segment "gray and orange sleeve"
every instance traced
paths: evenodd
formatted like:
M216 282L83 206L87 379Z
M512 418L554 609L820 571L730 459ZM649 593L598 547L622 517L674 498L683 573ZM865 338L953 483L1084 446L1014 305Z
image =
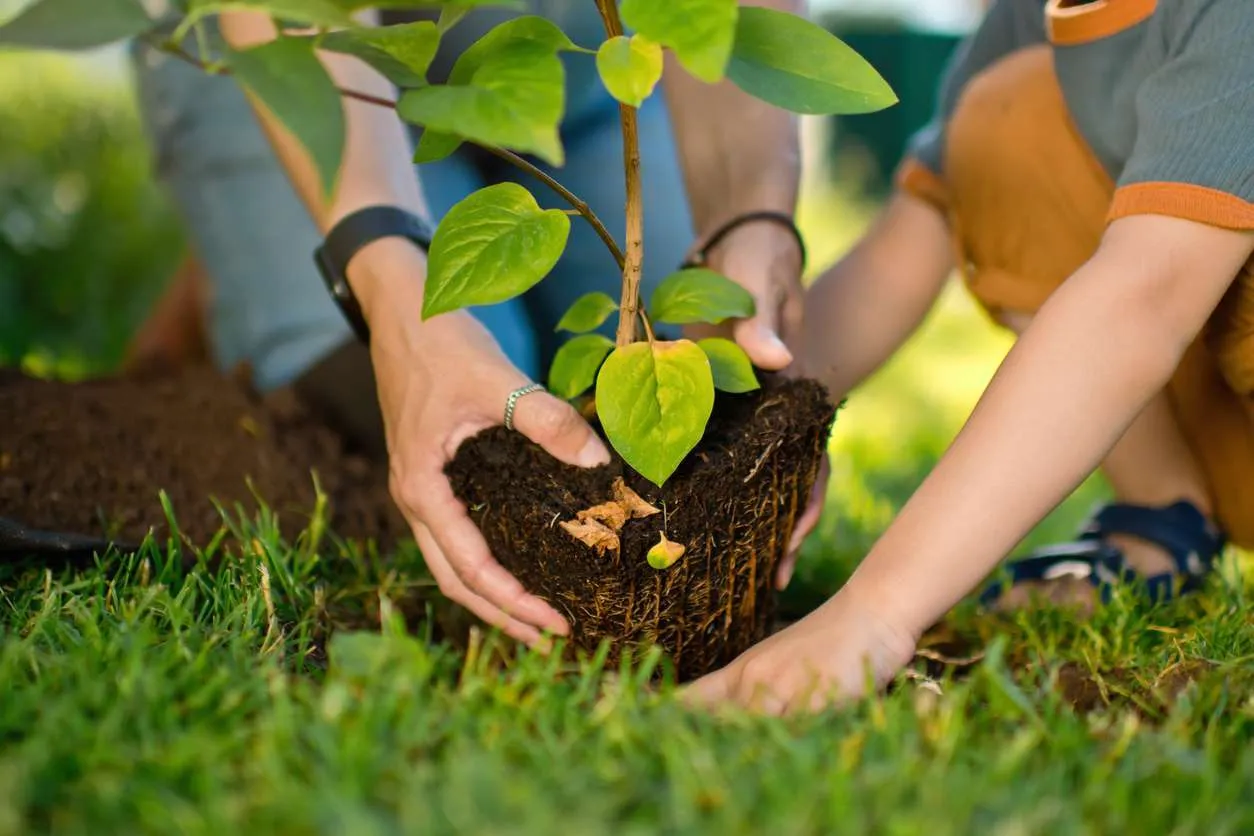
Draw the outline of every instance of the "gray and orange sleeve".
M1229 229L1254 230L1254 48L1254 21L1248 0L1214 0L1195 6L1172 28L1182 33L1182 42L1172 45L1172 56L1142 83L1136 98L1137 135L1130 158L1118 177L1108 221L1137 214L1169 215Z
M942 77L933 119L911 139L904 159L896 171L895 180L897 187L943 210L947 201L943 168L946 124L968 82L980 72L1001 58L1021 48L1043 42L1045 37L1042 0L994 0L979 27L957 46Z

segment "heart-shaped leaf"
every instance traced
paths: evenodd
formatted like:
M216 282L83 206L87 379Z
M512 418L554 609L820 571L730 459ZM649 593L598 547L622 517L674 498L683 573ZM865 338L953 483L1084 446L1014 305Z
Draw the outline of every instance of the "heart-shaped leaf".
M688 268L671 274L661 281L652 296L648 312L654 321L676 324L704 323L717 324L729 318L743 318L753 316L756 311L753 296L738 284L716 272L705 268Z
M238 81L262 103L307 150L320 176L324 192L327 196L334 191L343 155L346 130L341 96L321 61L316 57L312 40L304 38L283 37L240 51L227 50L227 62Z
M328 33L319 43L321 49L353 55L365 61L400 88L423 87L427 83L426 74L440 44L440 33L435 23L429 20L381 27L360 27Z
M475 141L535 154L556 167L563 164L564 154L558 131L564 108L564 71L561 61L553 50L539 43L522 41L507 45L488 55L466 85L438 85L407 91L398 102L398 113L406 120L435 131L458 136Z
M726 75L745 92L779 107L801 114L861 114L879 111L896 103L898 99L891 87L863 57L833 34L816 24L797 15L747 5L740 10L731 60Z
M635 343L615 349L604 362L597 377L596 396L598 416L611 444L627 463L648 480L659 487L670 477L702 437L713 408L714 388L709 362L700 347L687 339L671 342Z
M556 352L549 376L549 388L555 396L568 400L577 397L593 385L602 362L614 347L614 342L599 334L586 334L570 339Z
M601 326L614 311L618 310L618 303L606 293L597 291L585 294L575 301L560 320L555 330L564 330L576 333L582 333L592 331Z
M710 363L715 389L731 393L744 393L758 389L760 385L754 373L751 361L745 351L733 341L721 338L707 338L697 342L705 353Z
M422 314L423 319L460 308L499 303L519 295L534 286L552 270L564 250L570 229L570 218L558 209L543 210L525 187L506 181L478 190L452 207L437 228L430 248Z
M155 25L146 12L141 0L38 0L0 27L0 45L40 49L65 50L90 49L130 38L145 32Z
M673 50L680 63L695 77L708 83L719 82L724 76L735 36L738 4L736 0L623 0L620 9L622 20L628 28L652 41Z
M596 65L601 78L607 89L616 100L633 107L639 107L652 93L663 72L663 54L661 46L636 34L631 37L619 36L606 40L597 52Z

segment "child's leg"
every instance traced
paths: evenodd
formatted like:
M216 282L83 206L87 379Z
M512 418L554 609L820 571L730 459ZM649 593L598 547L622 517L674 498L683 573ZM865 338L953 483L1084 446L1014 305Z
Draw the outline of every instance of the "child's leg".
M1189 501L1210 519L1214 513L1204 471L1183 435L1173 412L1168 394L1164 391L1152 400L1116 445L1102 465L1101 470L1111 487L1116 502L1149 507L1162 507L1181 500ZM1086 581L1068 577L1052 581L1026 582L1011 587L998 601L998 607L1006 609L1025 606L1033 596L1042 596L1058 602L1091 603L1096 599L1094 587ZM1144 577L1175 570L1175 566L1169 554L1159 545L1125 534L1112 534L1106 540L1120 550L1129 566ZM1005 313L997 318L1018 334L1022 334L1032 318L1027 314Z

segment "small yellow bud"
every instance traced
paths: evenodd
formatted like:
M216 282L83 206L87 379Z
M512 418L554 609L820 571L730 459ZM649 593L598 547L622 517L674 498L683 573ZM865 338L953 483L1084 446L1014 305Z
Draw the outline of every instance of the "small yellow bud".
M664 534L660 533L658 543L651 548L647 554L647 561L652 568L660 570L667 569L682 557L686 550L683 545L668 540Z

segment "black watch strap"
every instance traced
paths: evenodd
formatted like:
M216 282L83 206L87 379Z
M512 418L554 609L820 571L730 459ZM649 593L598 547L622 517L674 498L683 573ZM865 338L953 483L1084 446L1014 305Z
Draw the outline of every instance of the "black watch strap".
M409 239L426 252L429 248L434 234L430 226L411 212L394 206L372 206L357 211L343 218L330 230L321 246L315 250L314 259L327 288L358 337L364 342L369 342L369 329L358 301L346 277L347 266L356 253L371 242L388 237L401 237Z

